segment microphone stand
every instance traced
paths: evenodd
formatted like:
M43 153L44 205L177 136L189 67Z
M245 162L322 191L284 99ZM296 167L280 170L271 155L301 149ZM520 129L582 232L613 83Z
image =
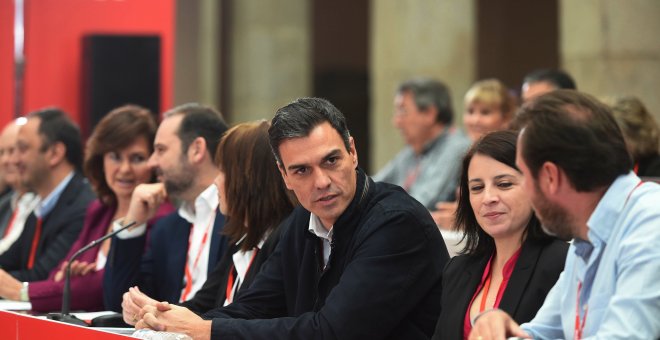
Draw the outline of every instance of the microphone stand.
M82 326L88 326L87 323L70 314L70 274L72 262L85 252L98 245L107 239L129 228L134 226L137 222L131 222L121 228L93 241L73 254L68 261L65 272L65 278L62 299L62 308L61 313L49 313L46 318L62 322L74 324Z

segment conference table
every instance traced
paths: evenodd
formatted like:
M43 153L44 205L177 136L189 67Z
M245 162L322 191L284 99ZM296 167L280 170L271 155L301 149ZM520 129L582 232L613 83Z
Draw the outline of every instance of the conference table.
M19 339L23 340L40 339L66 340L79 339L93 339L104 340L127 339L135 339L134 337L118 333L118 329L84 327L60 322L47 319L44 317L30 315L13 311L0 310L0 338L5 339ZM132 332L132 329L124 329L124 333Z

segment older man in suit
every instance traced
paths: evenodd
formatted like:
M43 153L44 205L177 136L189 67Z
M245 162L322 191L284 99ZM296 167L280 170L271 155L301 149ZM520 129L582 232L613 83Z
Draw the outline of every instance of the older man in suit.
M27 219L24 230L19 238L0 258L0 296L16 300L27 297L28 282L45 279L50 271L60 262L80 233L87 205L93 200L94 195L89 185L79 172L82 156L82 144L78 127L60 109L45 109L29 114L26 124L21 127L18 134L16 163L22 183L33 191L40 197L41 201ZM20 296L5 296L2 291L6 288L16 291L16 285L21 285Z

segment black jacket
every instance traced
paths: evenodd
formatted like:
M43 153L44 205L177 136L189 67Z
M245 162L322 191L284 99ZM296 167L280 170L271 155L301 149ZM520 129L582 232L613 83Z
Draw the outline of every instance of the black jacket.
M202 314L207 312L216 307L222 307L226 298L226 290L229 271L233 266L233 254L240 250L240 245L232 244L227 250L207 279L202 288L197 292L193 298L180 304L198 314ZM249 287L250 287L262 266L273 252L279 242L281 226L274 229L262 246L245 276L244 280L236 294L235 298Z
M519 324L530 321L535 315L543 303L548 292L554 285L563 269L569 244L559 240L554 240L546 242L534 242L527 239L523 244L519 257L500 302L499 308L505 311ZM451 259L443 272L441 310L433 339L463 339L464 319L469 304L481 280L490 255L479 256L461 255Z
M294 210L289 226L283 232L279 245L266 263L250 288L241 294L232 305L206 313L205 318L213 319L211 338L219 339L428 339L432 334L440 309L438 302L440 297L441 271L448 258L446 247L428 211L399 187L383 183L375 183L358 169L356 196L333 226L333 237L328 265L322 270L322 244L319 238L308 231L310 212L300 207Z
M172 212L155 223L149 232L142 236L128 239L113 238L105 268L103 288L104 292L104 303L107 309L121 313L122 295L131 287L137 285L145 294L158 301L178 302L184 285L184 276L191 225L176 212ZM215 219L210 241L207 275L211 274L227 247L226 237L221 234L225 220L223 214L217 213Z
M46 279L51 271L66 255L82 229L87 206L94 200L95 196L86 179L75 172L70 181L64 189L51 212L45 217L42 223L42 231L35 255L34 265L32 269L27 269L32 243L36 229L36 217L32 212L26 220L24 229L17 241L0 257L0 266L19 281L37 281Z

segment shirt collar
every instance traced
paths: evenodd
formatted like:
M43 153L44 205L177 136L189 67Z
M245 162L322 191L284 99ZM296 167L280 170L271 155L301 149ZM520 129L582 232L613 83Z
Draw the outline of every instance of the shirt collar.
M597 205L587 222L589 240L594 246L599 247L601 243L605 243L609 238L616 225L630 194L641 181L632 171L627 174L619 176L609 187Z
M442 131L443 132L439 133L437 137L425 144L422 150L421 154L422 156L426 154L431 150L438 144L439 144L441 140L445 138L445 137L449 132L449 128L445 127Z
M42 218L49 214L54 208L61 195L65 188L71 180L75 172L71 171L51 192L47 197L43 198L39 204L35 207L34 213L38 218Z
M178 214L184 219L190 223L194 223L196 216L199 214L203 216L211 214L214 210L218 208L219 203L218 194L218 190L215 184L211 184L195 198L194 202L191 206L190 202L185 202L178 208Z
M310 213L310 217L309 226L308 230L313 234L319 237L328 241L332 241L333 231L333 227L330 228L330 230L325 229L320 220L316 214Z

